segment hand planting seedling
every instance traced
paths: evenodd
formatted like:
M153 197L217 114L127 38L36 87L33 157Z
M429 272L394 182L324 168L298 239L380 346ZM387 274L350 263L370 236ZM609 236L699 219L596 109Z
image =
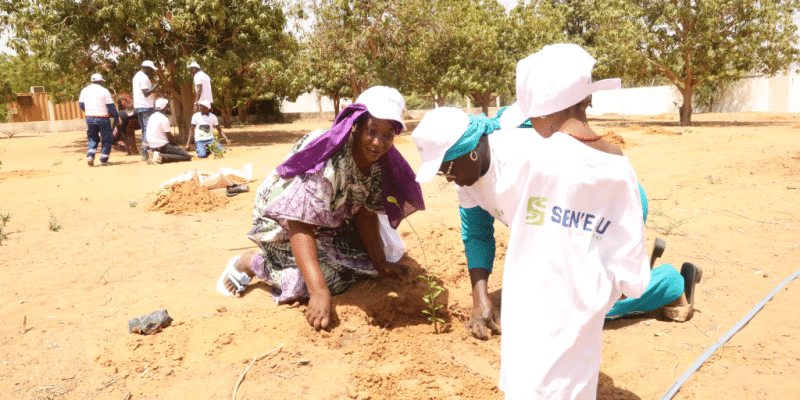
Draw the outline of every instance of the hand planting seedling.
M445 324L444 319L437 317L436 312L445 306L442 304L436 305L436 298L446 290L436 282L437 275L430 272L427 262L425 253L422 241L419 235L408 220L406 220L420 243L420 248L422 252L425 271L425 275L417 276L428 284L428 292L423 295L423 300L429 308L422 310L422 313L428 316L427 320L433 323L435 333L439 334L438 324ZM387 201L399 207L396 199L392 196L388 196Z

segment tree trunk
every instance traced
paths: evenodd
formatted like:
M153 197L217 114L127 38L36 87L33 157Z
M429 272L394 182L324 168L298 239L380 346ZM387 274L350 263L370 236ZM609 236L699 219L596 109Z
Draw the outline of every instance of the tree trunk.
M334 118L338 115L340 110L341 98L338 93L333 94L331 98L332 98L333 103L334 107Z
M226 105L222 104L224 105L219 106L220 110L222 114L222 122L223 126L227 129L231 127L232 119L232 112L235 107Z
M432 93L432 97L435 104L435 108L438 108L444 106L446 100L446 96L443 96L441 92L437 91Z
M191 84L188 83L180 86L180 93L173 93L173 113L179 134L179 143L185 143L188 138L190 130L191 118L194 112L194 108L193 104L194 96Z
M483 114L488 115L491 104L495 97L490 89L484 92L473 91L469 96L476 104L480 106Z
M683 102L680 108L680 126L687 126L691 125L692 107L692 96L693 88L689 84L684 88L679 88L683 98Z
M247 117L249 114L249 110L251 106L254 99L250 98L243 103L242 107L238 108L240 109L239 116L239 120L242 125L246 125L247 123Z

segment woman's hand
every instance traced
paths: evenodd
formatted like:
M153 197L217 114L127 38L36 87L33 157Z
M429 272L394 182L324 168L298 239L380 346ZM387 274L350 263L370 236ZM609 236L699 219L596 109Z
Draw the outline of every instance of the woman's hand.
M388 262L384 262L376 265L376 269L382 277L391 279L399 281L406 279L411 268L403 264L397 263Z
M477 295L473 292L473 305L472 314L470 320L466 325L467 329L471 331L472 336L478 339L487 340L493 336L502 333L498 325L500 318L498 310L494 308L491 300L487 293L484 292Z
M329 290L325 290L317 293L312 293L311 295L305 315L309 324L317 331L328 328L330 320L331 296Z

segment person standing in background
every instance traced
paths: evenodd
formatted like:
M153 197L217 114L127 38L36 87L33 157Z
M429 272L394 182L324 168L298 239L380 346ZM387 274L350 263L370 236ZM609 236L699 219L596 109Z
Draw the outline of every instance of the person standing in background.
M141 70L135 74L132 81L133 105L137 115L142 132L142 140L141 161L149 161L148 153L149 149L147 141L147 131L148 121L151 115L155 112L153 94L159 86L159 82L153 85L149 77L154 75L157 68L152 61L147 60L142 63Z
M100 74L93 74L90 79L91 84L82 90L79 97L79 105L82 111L84 111L87 128L88 147L87 154L87 162L89 166L93 166L96 152L98 146L98 142L102 142L100 164L100 166L106 166L110 165L109 158L113 142L113 130L109 118L114 117L115 125L120 126L120 119L113 100L109 91L103 86L104 80Z

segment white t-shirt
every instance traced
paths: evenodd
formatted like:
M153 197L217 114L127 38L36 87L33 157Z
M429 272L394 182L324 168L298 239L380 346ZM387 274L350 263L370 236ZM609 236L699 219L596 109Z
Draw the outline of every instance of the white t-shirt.
M601 339L604 316L622 295L633 298L641 296L650 281L649 266L645 248L641 203L635 174L626 157L600 152L560 132L545 140L533 130L517 128L489 135L491 162L488 172L470 187L457 187L460 205L465 208L479 206L511 228L503 277L502 306L501 373L499 385L509 399L594 399L596 395L601 356Z
M148 120L146 133L148 145L151 148L158 148L169 143L166 132L170 132L170 122L167 116L157 110L156 112L151 115Z
M206 115L204 115L199 111L192 116L191 125L195 127L195 141L202 141L214 139L213 130L214 127L218 126L218 118L214 114L210 112Z
M152 84L147 74L140 70L140 71L135 74L133 78L133 108L154 108L154 102L153 95L145 96L142 89L151 89Z
M200 97L198 100L199 101L207 100L209 103L213 103L213 99L211 87L210 78L204 71L200 70L194 76L193 83L194 81L195 91L197 85L202 85L202 91Z
M80 102L84 103L85 113L86 117L106 117L110 116L107 104L114 104L113 100L109 91L100 85L93 83L86 87L80 92L79 101Z

